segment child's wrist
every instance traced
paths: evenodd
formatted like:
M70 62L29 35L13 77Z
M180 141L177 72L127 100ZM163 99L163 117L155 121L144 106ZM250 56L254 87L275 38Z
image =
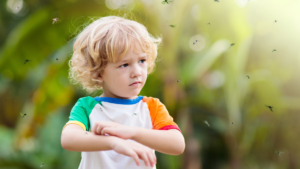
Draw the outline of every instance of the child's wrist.
M120 141L120 138L113 136L108 136L106 137L110 137L110 144L109 145L111 150L113 150L117 142Z
M132 137L131 139L133 140L136 140L139 134L138 133L140 132L140 128L138 127L132 127L133 131L132 134L133 132Z

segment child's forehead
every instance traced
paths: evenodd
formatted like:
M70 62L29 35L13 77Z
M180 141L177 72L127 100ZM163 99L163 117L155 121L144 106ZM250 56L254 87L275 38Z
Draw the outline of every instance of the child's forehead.
M137 52L133 51L129 51L124 55L126 56L124 56L117 61L117 62L130 61L128 60L139 58L137 59L142 58L148 57L146 56L148 55L144 52Z
M121 53L119 54L117 62L120 61L127 59L138 57L147 57L147 54L146 54L138 43L136 43L130 47L126 53L125 52L123 56L119 56L121 55Z
M141 46L138 42L135 42L130 46L129 51L130 53L130 51L136 53L144 53L144 52Z

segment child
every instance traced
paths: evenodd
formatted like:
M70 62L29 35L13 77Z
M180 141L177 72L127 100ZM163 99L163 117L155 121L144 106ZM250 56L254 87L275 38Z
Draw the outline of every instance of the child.
M74 151L82 151L82 158L79 168L82 169L154 169L156 162L156 158L154 150L167 154L176 155L182 154L185 148L185 142L180 130L169 114L166 108L158 99L144 96L137 96L146 82L147 76L153 70L154 64L157 54L157 47L161 39L155 39L149 34L144 26L136 22L119 17L111 16L107 16L95 21L88 26L78 35L73 48L74 52L69 64L70 66L70 76L73 81L81 84L89 93L102 88L103 92L101 96L93 98L88 96L79 99L72 109L70 115L69 120L62 131L61 140L62 147L67 150Z

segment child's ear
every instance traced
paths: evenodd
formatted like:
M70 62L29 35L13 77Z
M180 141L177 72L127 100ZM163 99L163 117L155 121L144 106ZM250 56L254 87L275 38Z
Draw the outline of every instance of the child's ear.
M102 84L103 80L103 79L100 73L98 74L98 78Z

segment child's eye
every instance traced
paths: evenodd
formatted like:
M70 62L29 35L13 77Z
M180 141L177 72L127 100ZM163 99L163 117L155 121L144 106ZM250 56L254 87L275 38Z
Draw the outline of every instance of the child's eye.
M124 64L119 67L124 67L122 66L127 67L128 65L128 64Z
M121 65L120 68L125 67L127 67L129 64L126 63L126 64ZM146 60L147 59L143 59L138 62L140 62L144 63Z
M143 59L139 61L142 61L143 64L146 60L147 59Z

